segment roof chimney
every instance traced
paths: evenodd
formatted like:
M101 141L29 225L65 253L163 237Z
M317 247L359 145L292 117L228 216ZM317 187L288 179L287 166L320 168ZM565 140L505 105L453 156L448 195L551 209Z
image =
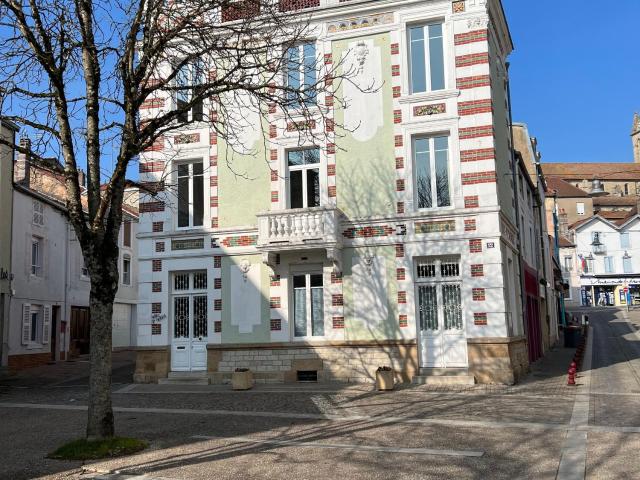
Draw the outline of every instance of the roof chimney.
M14 181L28 187L30 183L30 172L31 156L30 154L26 154L22 151L18 151L14 173ZM19 142L19 147L30 152L31 152L31 140L26 136L22 136Z

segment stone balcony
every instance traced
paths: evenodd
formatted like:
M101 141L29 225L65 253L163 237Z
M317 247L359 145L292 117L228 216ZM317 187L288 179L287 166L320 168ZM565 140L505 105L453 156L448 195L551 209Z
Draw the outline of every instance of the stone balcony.
M339 271L341 270L341 255L342 241L339 229L342 213L339 209L331 207L313 207L315 208L279 210L258 214L258 234L257 249L262 252L264 262L270 265L275 265L275 254L289 251L302 250L326 250L327 258L334 263L334 267Z

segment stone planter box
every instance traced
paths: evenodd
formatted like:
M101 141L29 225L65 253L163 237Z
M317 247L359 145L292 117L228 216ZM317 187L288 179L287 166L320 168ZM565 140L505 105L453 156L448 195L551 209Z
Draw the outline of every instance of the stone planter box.
M247 390L252 388L253 384L253 373L249 370L244 371L235 371L232 373L232 377L231 381L233 390Z
M378 391L389 391L394 389L394 370L377 370L376 373L376 387Z

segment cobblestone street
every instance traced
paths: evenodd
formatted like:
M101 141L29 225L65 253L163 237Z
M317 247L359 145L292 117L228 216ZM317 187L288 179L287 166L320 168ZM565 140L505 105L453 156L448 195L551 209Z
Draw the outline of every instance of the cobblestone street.
M558 347L535 365L526 380L515 386L480 385L465 387L404 386L390 393L377 393L368 385L307 384L287 385L260 385L248 392L234 392L227 386L139 385L116 381L113 397L118 434L150 440L151 448L135 456L84 464L44 459L44 455L62 443L82 435L85 422L86 380L78 366L48 366L55 382L44 382L43 371L33 371L41 386L27 376L0 381L1 416L0 439L4 453L2 478L115 478L144 474L146 478L329 478L337 475L347 478L586 478L628 478L639 478L640 468L635 453L640 445L639 339L635 331L640 323L640 313L610 309L590 309L593 350L592 370L580 374L577 387L567 387L565 370L574 351ZM115 360L122 378L127 370L126 353ZM69 381L57 377L60 368L75 369Z

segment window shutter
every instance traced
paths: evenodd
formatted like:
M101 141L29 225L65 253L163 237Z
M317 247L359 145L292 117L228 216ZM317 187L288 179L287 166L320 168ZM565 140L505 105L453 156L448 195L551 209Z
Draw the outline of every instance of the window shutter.
M46 344L49 343L50 335L51 305L44 305L43 308L42 336L42 344Z
M22 320L22 344L26 345L30 343L31 331L31 317L30 304L24 303L22 309L23 307Z

